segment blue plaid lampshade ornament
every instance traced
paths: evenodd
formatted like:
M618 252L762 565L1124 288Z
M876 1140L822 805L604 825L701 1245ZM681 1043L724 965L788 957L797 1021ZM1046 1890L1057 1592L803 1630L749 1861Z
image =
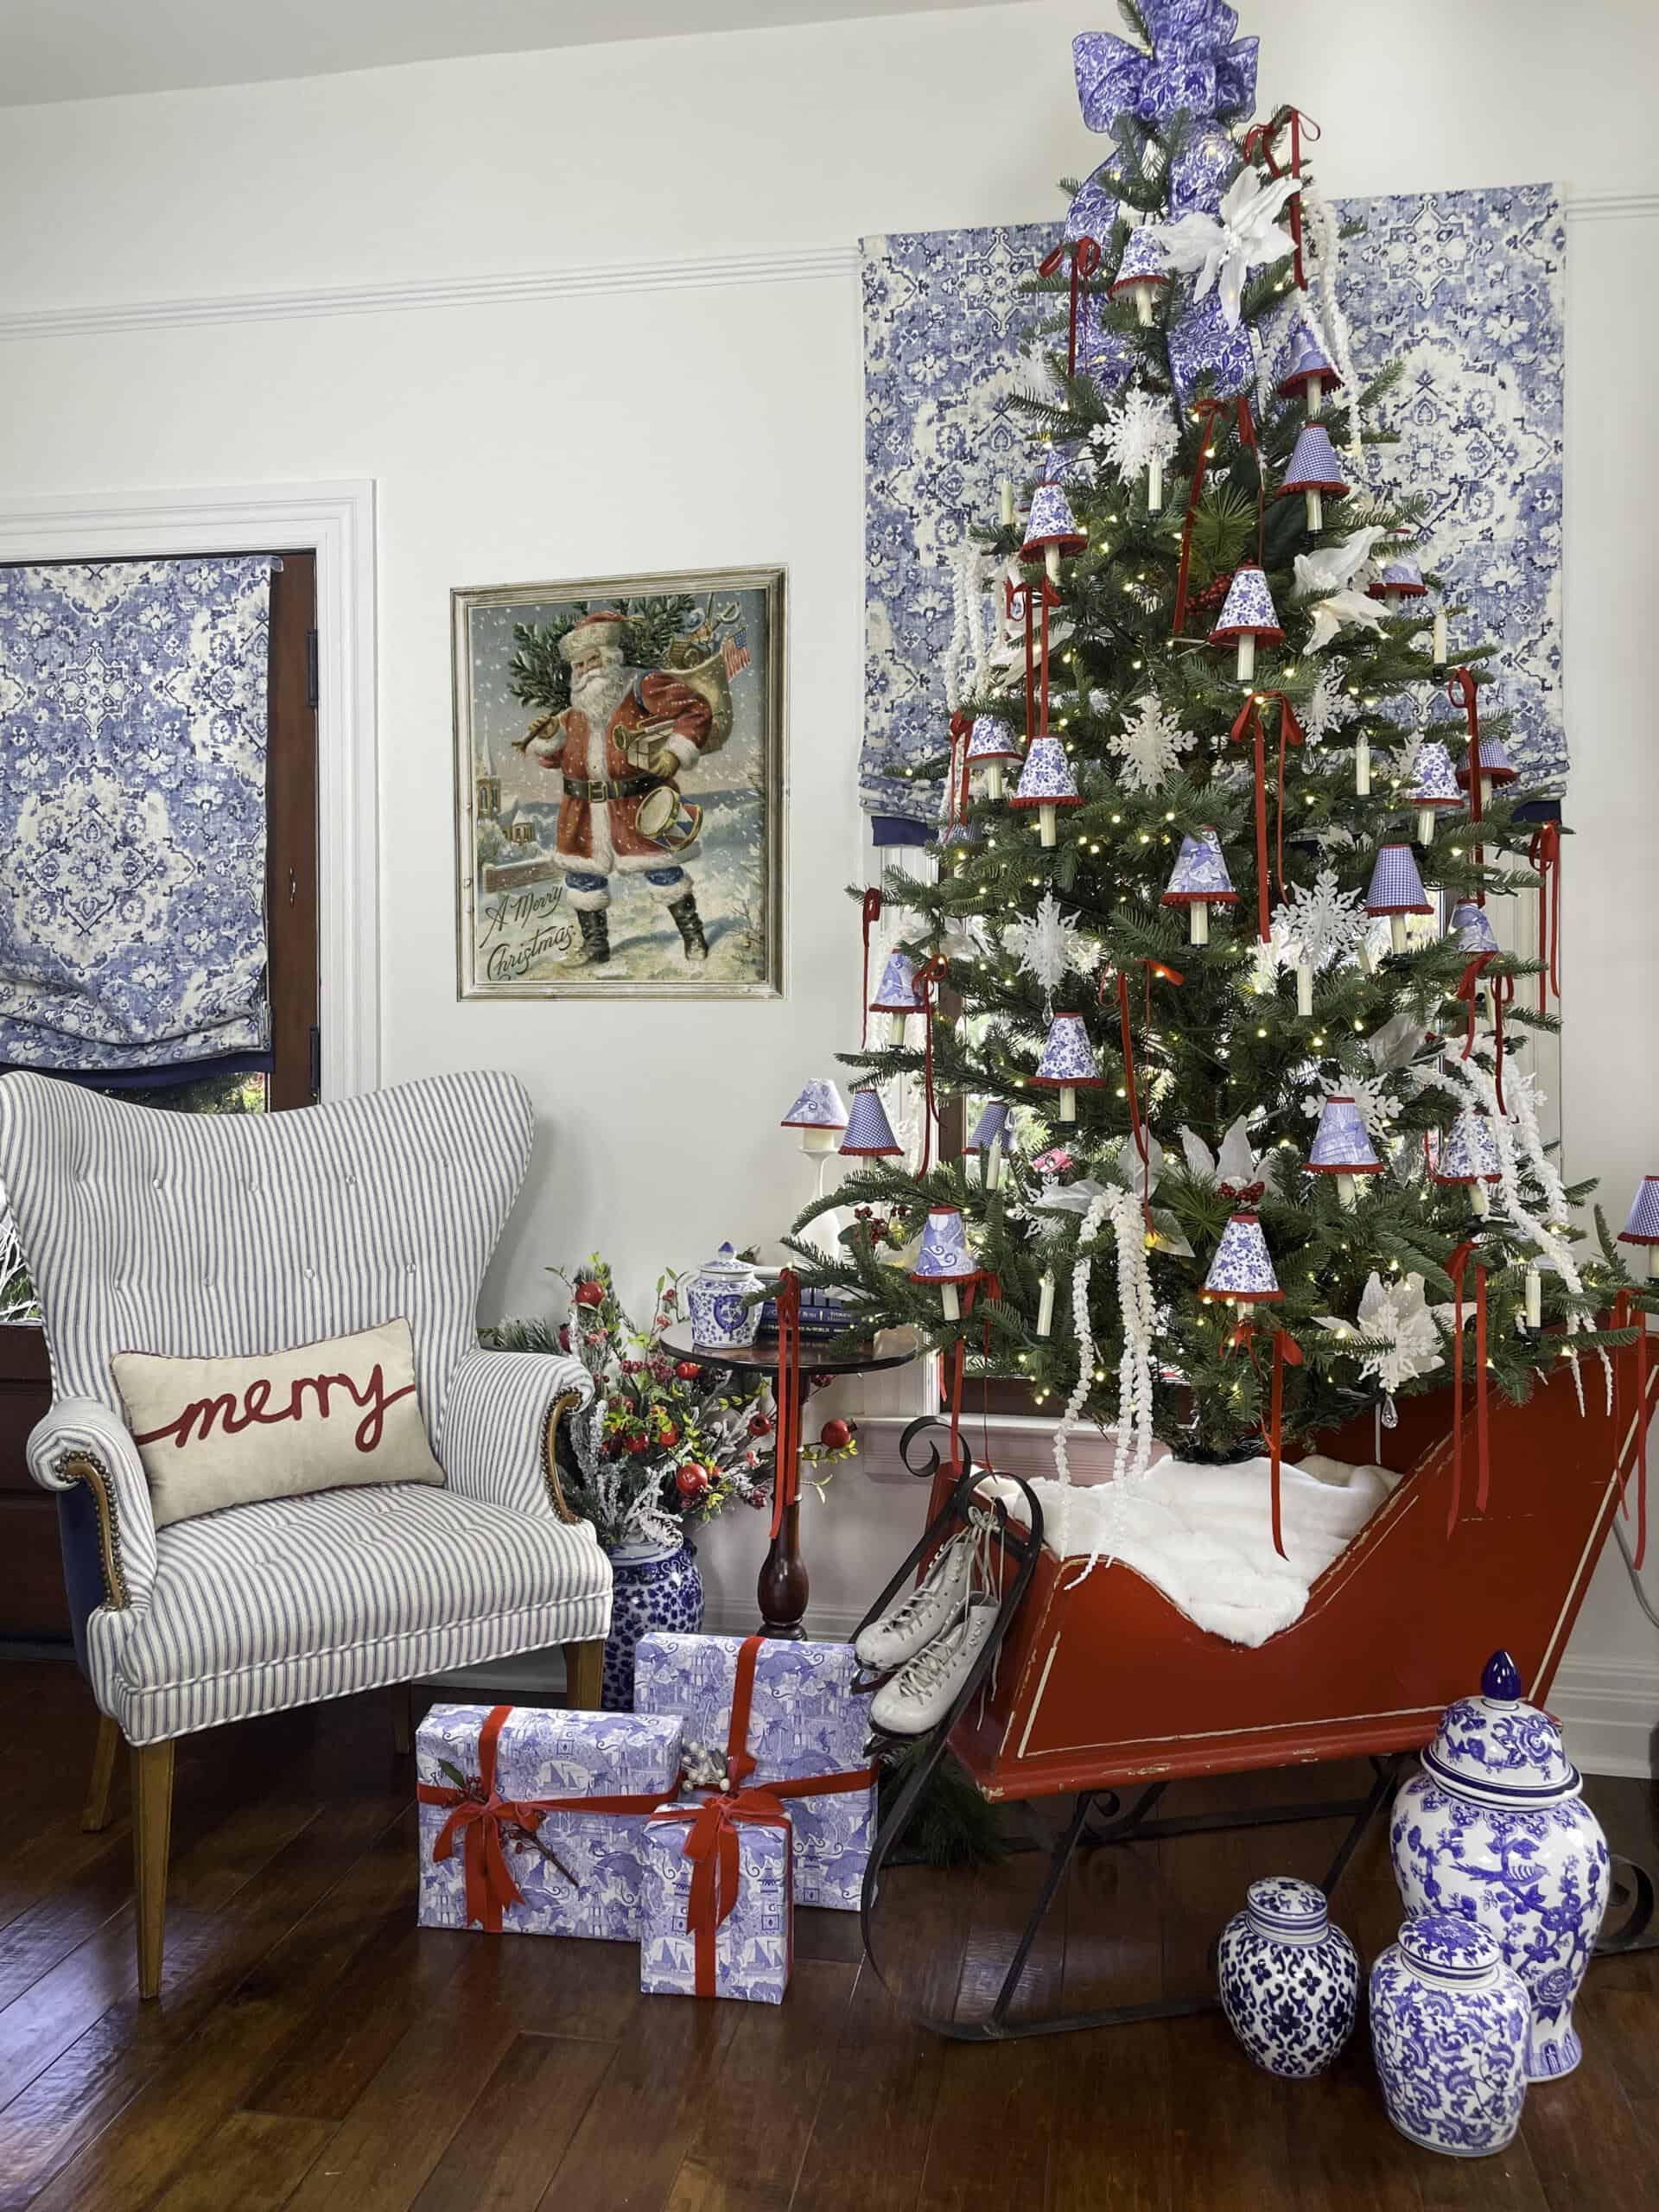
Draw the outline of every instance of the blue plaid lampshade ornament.
M1326 429L1319 422L1309 421L1300 433L1287 474L1274 494L1278 499L1300 493L1305 497L1308 530L1317 532L1324 528L1323 499L1344 496L1349 488Z
M1011 1109L1006 1103L992 1099L984 1105L964 1150L980 1154L982 1183L987 1189L995 1189L999 1185L1001 1161L1011 1147Z
M885 1014L890 1017L892 1044L903 1045L906 1017L925 1011L915 987L915 963L906 955L896 950L888 956L875 995L869 1004L869 1012Z
M1471 899L1454 905L1447 925L1447 935L1455 934L1471 957L1483 953L1501 951L1501 946L1484 909Z
M1311 420L1320 414L1324 390L1339 388L1342 381L1313 334L1304 326L1293 340L1289 360L1276 386L1280 396L1288 398L1303 397L1306 416Z
M1389 918L1392 949L1396 953L1404 953L1407 944L1405 918L1407 914L1429 914L1433 912L1410 846L1394 842L1379 848L1367 893L1367 910L1372 916L1386 916Z
M873 1089L863 1089L854 1091L848 1124L839 1148L842 1156L864 1158L900 1156L902 1149L894 1135L878 1091Z
M1208 639L1211 645L1236 645L1236 672L1239 681L1249 683L1254 677L1256 643L1277 644L1284 638L1263 570L1255 563L1244 563L1234 573L1218 619Z
M1058 1090L1058 1118L1063 1123L1076 1121L1076 1090L1103 1087L1084 1020L1077 1014L1058 1014L1052 1020L1042 1055L1031 1081L1039 1087Z
M1209 943L1209 908L1212 904L1230 905L1237 902L1216 829L1205 826L1196 835L1184 835L1176 863L1160 902L1167 906L1185 906L1189 912L1189 941L1197 945Z
M1051 735L1034 738L1026 757L1018 785L1008 804L1018 810L1038 810L1039 820L1039 842L1047 849L1057 843L1057 809L1079 806L1084 803L1061 740Z
M1170 283L1166 256L1153 226L1142 224L1130 232L1118 270L1108 289L1110 298L1132 297L1141 326L1150 326L1154 319L1154 302L1158 290Z
M1482 806L1489 806L1494 788L1516 781L1518 772L1510 761L1500 739L1482 734L1479 742L1479 769ZM1466 756L1456 772L1458 783L1467 791L1472 780L1470 758Z
M1051 580L1058 584L1060 557L1075 556L1087 548L1087 536L1078 526L1064 489L1057 480L1050 479L1040 484L1033 498L1020 557L1023 563L1044 559Z
M836 1149L838 1138L849 1125L848 1110L835 1083L830 1078L812 1078L808 1082L779 1126L800 1131L801 1150L809 1154L828 1153Z
M1484 1216L1490 1211L1487 1186L1502 1180L1502 1166L1496 1138L1488 1117L1465 1107L1440 1147L1429 1171L1433 1180L1442 1186L1463 1185L1468 1187L1475 1212Z
M1244 1210L1230 1215L1211 1262L1204 1287L1209 1298L1237 1302L1244 1312L1254 1303L1282 1301L1282 1295L1258 1217L1253 1211Z
M1618 1241L1648 1249L1647 1271L1650 1277L1659 1277L1659 1176L1645 1175L1636 1193L1625 1224Z
M1439 740L1425 740L1418 748L1414 768L1414 784L1406 796L1407 803L1417 810L1417 841L1426 845L1433 842L1437 811L1460 810L1464 800L1447 747Z
M968 741L967 761L969 771L983 771L988 797L999 801L1003 796L1003 763L1020 760L1023 755L1009 726L995 715L979 715L975 718Z
M1352 1206L1357 1203L1358 1189L1356 1177L1382 1173L1382 1164L1376 1154L1354 1096L1333 1094L1324 1101L1307 1163L1310 1172L1336 1175L1338 1197L1343 1205Z
M940 1288L944 1318L953 1322L961 1317L957 1286L978 1281L982 1274L969 1247L962 1215L957 1208L942 1206L930 1209L911 1280L920 1284L930 1284Z

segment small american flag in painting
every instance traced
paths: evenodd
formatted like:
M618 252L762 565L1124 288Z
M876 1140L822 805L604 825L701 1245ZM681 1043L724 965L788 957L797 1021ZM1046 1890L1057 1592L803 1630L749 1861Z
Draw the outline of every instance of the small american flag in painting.
M751 664L752 656L747 646L747 632L741 629L726 638L721 647L722 662L728 681L733 680Z

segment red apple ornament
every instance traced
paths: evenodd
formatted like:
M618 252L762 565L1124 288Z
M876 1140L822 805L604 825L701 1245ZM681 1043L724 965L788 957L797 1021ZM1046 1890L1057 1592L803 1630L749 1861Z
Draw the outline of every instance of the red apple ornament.
M597 1280L588 1279L578 1283L574 1293L575 1303L589 1306L596 1306L602 1303L604 1295L603 1287Z
M707 1495L712 1485L712 1479L707 1466L693 1460L683 1465L676 1472L676 1485L680 1497L688 1503L696 1502Z
M842 1450L852 1441L853 1426L843 1419L833 1418L823 1424L820 1433L820 1444L829 1450Z

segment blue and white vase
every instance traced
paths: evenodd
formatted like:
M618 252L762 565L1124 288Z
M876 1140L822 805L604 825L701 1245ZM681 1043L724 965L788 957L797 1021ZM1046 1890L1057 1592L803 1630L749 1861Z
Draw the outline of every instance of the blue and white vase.
M1230 2024L1249 2056L1269 2073L1289 2078L1309 2078L1330 2065L1344 2044L1354 2026L1360 1971L1357 1955L1347 1935L1329 1923L1326 1897L1316 1885L1298 1879L1274 1877L1250 1885L1246 1908L1229 1923L1219 1941L1218 1971L1221 2001Z
M709 1350L743 1349L753 1343L760 1324L760 1303L747 1303L749 1294L762 1288L761 1279L752 1264L738 1257L732 1244L723 1243L714 1259L705 1263L686 1287L694 1345Z
M1572 2006L1588 1966L1610 1894L1611 1868L1600 1824L1582 1801L1580 1773L1567 1758L1559 1729L1550 1717L1522 1699L1520 1678L1507 1654L1498 1653L1487 1663L1479 1695L1452 1703L1422 1758L1422 1770L1399 1791L1390 1822L1390 1847L1397 1885L1408 1910L1458 1914L1487 1929L1529 1991L1533 2011L1527 2068L1531 2080L1554 2079L1572 2071L1583 2054L1572 2022Z
M1390 2121L1409 2140L1449 2156L1478 2158L1503 2151L1517 2133L1527 2088L1526 2054L1530 2007L1526 1989L1484 1929L1461 1916L1430 1914L1410 1916L1373 1967L1370 1979L1370 2031L1374 2056Z
M633 1708L636 1646L642 1637L652 1633L698 1633L703 1624L704 1591L694 1547L688 1540L678 1543L622 1545L608 1550L613 1577L612 1621L603 1660L601 1707L605 1711L632 1712Z

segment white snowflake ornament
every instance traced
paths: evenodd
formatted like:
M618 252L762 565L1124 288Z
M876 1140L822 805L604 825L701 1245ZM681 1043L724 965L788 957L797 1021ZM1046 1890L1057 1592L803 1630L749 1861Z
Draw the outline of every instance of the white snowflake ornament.
M1135 712L1122 731L1109 741L1110 749L1122 761L1121 778L1127 789L1149 793L1160 791L1170 776L1181 772L1183 754L1192 750L1198 741L1166 713L1156 696L1149 692L1135 702Z
M1300 715L1306 741L1310 747L1317 747L1356 716L1358 702L1344 690L1340 664L1324 666L1312 695Z
M1053 893L1046 893L1033 915L1008 925L1001 934L1004 947L1014 954L1019 968L1032 975L1048 999L1069 971L1090 972L1095 952L1092 942L1085 939L1076 918L1064 914Z
M1319 868L1312 886L1292 885L1287 891L1289 933L1315 970L1328 967L1351 952L1364 937L1370 923L1360 892L1340 890L1333 868Z
M1360 1356L1360 1375L1370 1376L1390 1395L1407 1382L1434 1372L1444 1364L1439 1331L1426 1300L1424 1277L1416 1272L1386 1285L1375 1270L1369 1278L1353 1324L1335 1316L1319 1317L1319 1325L1340 1340L1364 1338L1374 1345Z

